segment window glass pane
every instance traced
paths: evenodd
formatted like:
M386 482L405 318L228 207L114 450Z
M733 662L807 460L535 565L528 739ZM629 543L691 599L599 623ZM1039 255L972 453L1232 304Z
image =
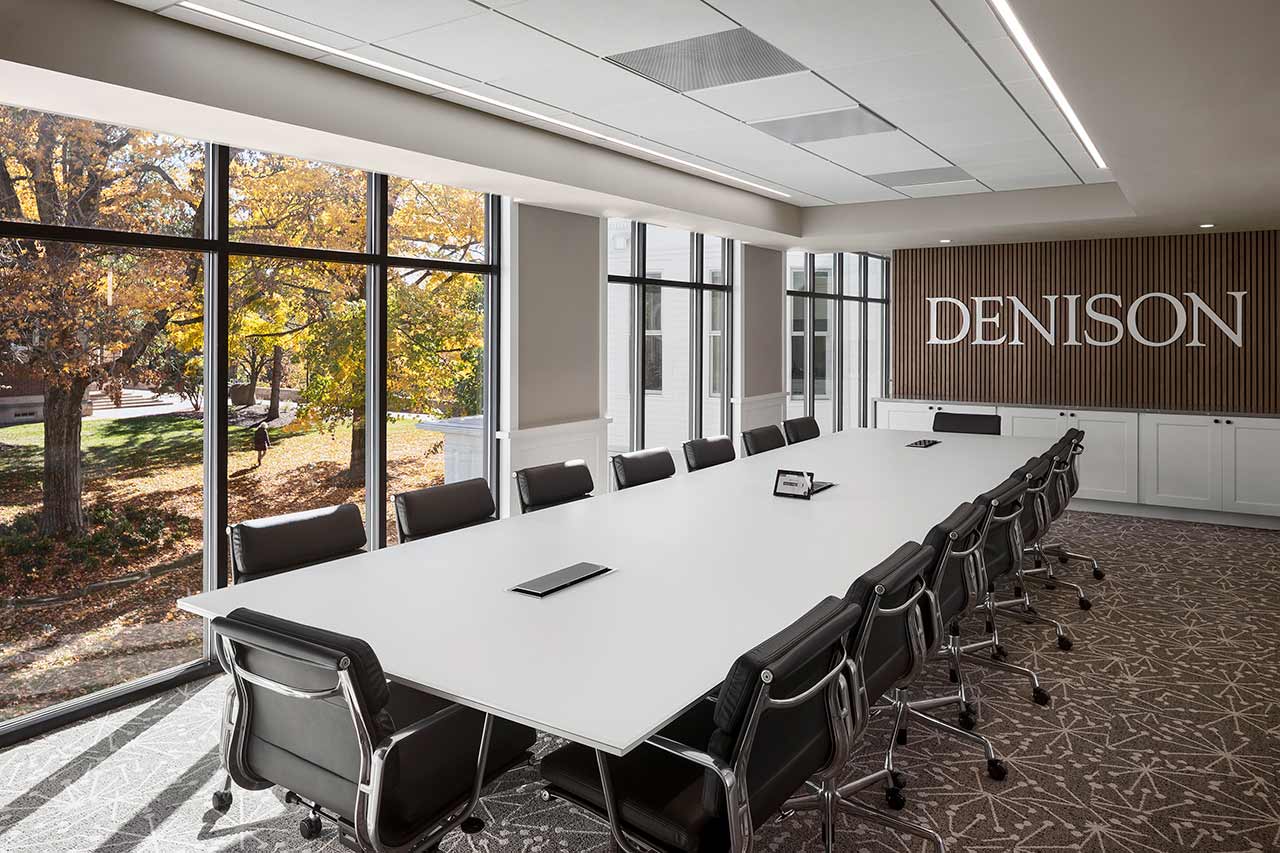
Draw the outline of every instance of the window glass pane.
M792 250L787 252L787 274L786 285L787 289L797 291L808 290L806 263L807 254L802 251Z
M365 490L365 266L253 257L232 257L230 269L229 340L228 481L229 523L343 503L357 503L363 514ZM265 427L268 448L262 451L258 427Z
M835 380L834 312L837 308L836 300L815 298L812 302L814 333L811 365L814 372L814 416L825 429L834 429L834 409L832 384Z
M387 374L388 418L386 452L388 505L386 511L388 545L398 541L394 504L395 494L444 483L486 476L484 397L485 337L485 276L471 273L394 268L388 272L387 311Z
M805 372L806 356L805 329L808 299L804 297L788 297L788 326L790 330L790 341L788 353L789 367L789 379L787 391L787 418L803 416L805 412L806 376Z
M608 219L607 245L608 275L616 275L629 276L634 275L632 268L632 221L623 219Z
M688 231L647 224L645 237L646 253L645 277L684 282L692 281L691 260L691 235Z
M703 253L703 283L721 285L726 283L724 279L724 253L726 241L722 238L708 235L704 238Z
M840 255L843 268L843 294L847 297L859 297L863 295L862 288L860 255L853 253L843 253Z
M842 330L843 340L842 369L843 395L842 399L844 428L849 429L861 426L859 408L862 393L860 383L862 302L851 300L842 300L843 321Z
M815 256L814 291L820 293L835 293L835 281L834 262L835 256L831 254L820 254Z
M18 108L0 105L0 219L58 225L196 237L203 236L205 144L177 137Z
M367 180L364 172L330 164L304 160L266 152L235 150L230 163L230 237L236 241L286 246L363 251L366 245Z
M176 609L175 599L202 591L203 515L202 423L203 331L203 256L199 254L26 240L0 240L0 597L23 603L0 609L0 721L201 658L203 621ZM63 447L45 445L45 429L71 437ZM36 603L44 596L60 596L54 603Z
M887 371L883 351L885 336L886 311L883 303L867 303L865 307L867 314L867 360L866 364L867 386L867 403L866 408L869 413L875 410L871 401L886 394Z
M485 262L486 194L471 190L392 176L388 178L388 252L394 256L465 262Z
M611 420L608 426L608 448L610 453L628 452L633 449L631 438L632 429L631 410L634 379L633 350L633 303L636 286L624 284L609 284L608 289L608 325L607 396L608 414Z
M680 447L689 438L690 406L690 345L691 298L696 298L697 293L685 289L646 286L644 405L644 431L645 447L668 447L677 461L677 468L682 470Z
M704 291L702 295L703 302L702 377L702 436L712 436L724 433L723 416L728 404L729 395L725 392L728 384L726 343L727 305L726 293L719 291Z
M886 298L888 290L887 273L887 263L881 258L871 255L867 255L867 296L871 298Z

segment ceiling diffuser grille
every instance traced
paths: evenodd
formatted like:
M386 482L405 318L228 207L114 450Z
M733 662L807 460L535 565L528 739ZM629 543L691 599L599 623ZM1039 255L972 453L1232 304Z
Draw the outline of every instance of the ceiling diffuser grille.
M773 119L752 123L752 127L788 142L803 143L890 131L895 130L894 126L873 113L859 107L838 110L780 119Z
M781 75L806 70L803 65L746 29L739 28L617 54L606 58L616 63L677 91L685 92Z
M930 184L955 182L972 180L972 176L962 169L955 166L942 167L867 175L870 179L887 186L895 187L916 186Z

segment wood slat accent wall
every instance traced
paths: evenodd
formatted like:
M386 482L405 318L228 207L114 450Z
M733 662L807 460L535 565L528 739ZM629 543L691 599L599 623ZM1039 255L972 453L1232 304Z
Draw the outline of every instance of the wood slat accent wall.
M1038 405L1251 413L1280 413L1280 230L899 250L892 255L892 354L895 397ZM963 301L973 314L972 296L1016 296L1043 321L1049 308L1041 296L1078 294L1079 346L1064 346L1066 305L1058 298L1056 346L1022 323L1024 345L972 345L973 331L962 341L951 345L929 345L929 297L949 296ZM1084 305L1092 293L1119 294L1124 306L1108 301L1098 307L1122 320L1135 298L1155 290L1179 297L1187 311L1187 330L1181 339L1161 348L1143 346L1128 333L1118 345L1106 347L1084 344L1086 331L1102 341L1113 337L1114 328L1087 318ZM1231 326L1236 308L1227 291L1244 291L1243 347L1237 348L1207 317L1201 316L1201 347L1190 347L1192 311L1184 292L1195 292ZM1176 311L1160 298L1145 301L1136 315L1137 325L1150 340L1163 340L1175 329ZM959 311L945 304L940 307L939 338L950 338L960 330ZM1000 307L1001 327L988 337L1010 334L1013 309L1006 300Z

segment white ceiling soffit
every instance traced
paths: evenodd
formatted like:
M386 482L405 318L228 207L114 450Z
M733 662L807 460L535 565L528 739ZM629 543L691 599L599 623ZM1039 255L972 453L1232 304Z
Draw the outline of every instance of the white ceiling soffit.
M607 147L703 175L802 206L909 196L867 175L930 165L967 167L962 158L984 145L988 155L1012 144L1039 142L1035 156L983 163L996 182L972 175L989 190L1110 180L1109 173L1097 169L984 0L708 0L432 0L381 0L358 4L343 0L122 0L175 18ZM345 53L302 45L191 9L191 3ZM771 136L784 145L753 145L747 138ZM857 138L885 135L874 145Z

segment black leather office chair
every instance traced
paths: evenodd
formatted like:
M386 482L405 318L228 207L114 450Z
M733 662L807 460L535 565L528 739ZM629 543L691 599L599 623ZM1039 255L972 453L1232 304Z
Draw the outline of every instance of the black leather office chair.
M625 489L669 478L675 474L675 463L669 451L665 448L652 448L615 455L612 464L616 483L619 489Z
M736 455L731 439L727 435L715 436L716 437L694 439L684 443L683 448L687 466L690 472L733 461Z
M821 432L815 417L800 417L783 421L782 425L788 445L820 437Z
M1065 461L1057 461L1059 475L1058 480L1059 489L1050 497L1050 523L1054 522L1065 512L1080 486L1078 467L1079 457L1084 453L1085 432L1074 427L1064 434L1062 441L1070 446L1070 453ZM1094 557L1070 551L1063 545L1042 544L1039 548L1039 556L1045 560L1048 577L1053 578L1054 574L1051 567L1050 558L1056 559L1058 563L1063 564L1072 561L1086 562L1091 566L1093 577L1098 580L1104 579L1106 574Z
M212 622L219 660L232 678L239 711L224 723L222 759L236 785L247 789L286 788L286 802L302 802L311 812L299 825L303 838L316 838L321 833L321 816L336 823L344 845L373 853L395 853L433 846L469 815L478 800L482 785L515 763L526 760L536 737L532 730L386 680L376 655L365 641L241 608ZM214 795L214 808L224 812L231 803L230 786Z
M931 431L943 433L958 433L996 435L1001 435L1001 419L999 415L987 414L959 413L940 411L935 414Z
M464 528L495 521L495 504L487 481L483 478L475 478L411 491L396 495L394 501L399 541L405 543Z
M524 468L515 473L522 512L530 512L589 498L594 488L594 484L589 468L581 459Z
M233 579L236 584L338 559L363 552L367 542L363 520L357 506L352 503L242 522L228 527Z
M1024 552L1034 560L1034 568L1023 568L1021 580L1034 582L1052 590L1064 587L1076 593L1078 606L1085 610L1091 609L1091 602L1083 587L1057 577L1045 548L1045 542L1053 522L1066 511L1069 485L1067 481L1073 458L1075 441L1070 431L1038 458L1050 465L1046 483L1036 490L1036 510L1024 525Z
M637 840L648 849L689 853L748 852L751 833L779 811L797 789L816 776L830 781L848 754L847 720L841 716L846 665L844 639L860 618L860 609L831 596L778 634L736 659L714 701L700 701L663 731L621 758L608 757L573 743L545 756L540 765L549 795L568 800L609 821L620 848L635 852ZM833 834L833 809L824 812L825 839L829 847Z
M743 445L746 456L751 456L761 453L781 448L786 446L786 441L778 425L768 425L742 432Z

